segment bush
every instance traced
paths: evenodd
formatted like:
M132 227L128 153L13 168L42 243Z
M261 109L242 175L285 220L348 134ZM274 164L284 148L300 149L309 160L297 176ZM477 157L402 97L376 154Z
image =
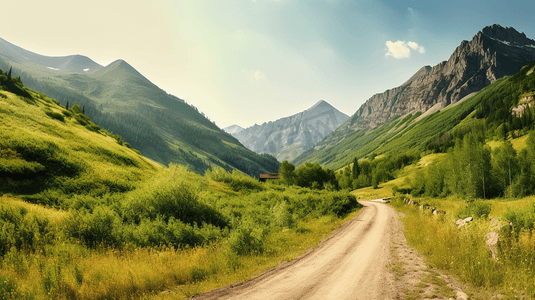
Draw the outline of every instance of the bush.
M144 186L131 193L122 203L121 208L125 221L138 224L144 219L154 220L159 217L166 222L172 217L190 225L206 223L215 225L222 228L229 224L222 214L209 205L200 202L198 188L194 183L196 179L187 179L188 173L184 167L180 167L172 164L169 169L156 176ZM202 180L200 177L196 180Z
M214 170L206 170L205 176L215 181L227 183L234 191L248 190L253 191L261 191L265 189L262 184L253 178L244 174L237 170L233 170L232 173L228 172L222 168L217 168Z
M21 207L12 207L5 204L0 204L0 256L4 255L13 247L19 250L23 249L31 251L35 251L43 248L45 244L51 242L49 239L53 236L49 229L49 221L47 218L28 213L26 209Z
M105 206L99 206L91 213L84 211L72 211L64 221L64 231L67 237L74 238L84 243L88 246L94 248L99 245L117 245L120 240L118 239L121 220L116 212Z
M467 217L480 218L487 218L491 211L491 204L486 202L480 201L474 201L469 203L468 204L464 209L463 209L458 212L456 216L461 219L463 219Z
M24 298L20 293L17 285L15 281L9 277L8 277L4 275L0 274L0 299L17 299Z
M338 217L342 217L346 215L355 209L363 206L359 203L354 195L343 192L339 192L337 193L333 193L329 195L325 195L323 199L319 209L323 215L332 214L336 215Z
M535 225L535 203L532 203L530 206L522 210L518 210L514 211L509 209L505 214L504 212L503 218L507 221L513 223L513 229L518 233L523 229L528 230L532 230Z
M85 126L92 124L93 124L90 118L84 115L85 114L78 113L73 114L74 118L80 125Z
M230 236L228 241L230 249L235 253L239 255L248 255L256 253L263 253L263 239L265 234L263 229L255 226L254 229L252 225L248 224L240 227L233 231Z
M51 111L45 111L45 114L53 119L60 120L58 121L64 122L64 116L62 114Z

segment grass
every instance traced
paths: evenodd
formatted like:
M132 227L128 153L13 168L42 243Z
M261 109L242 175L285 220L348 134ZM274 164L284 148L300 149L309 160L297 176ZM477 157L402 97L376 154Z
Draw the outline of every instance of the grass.
M533 232L524 231L518 239L511 237L504 231L500 231L500 240L499 261L493 260L485 243L487 233L493 230L487 218L477 219L458 230L455 224L456 211L463 209L467 202L457 199L417 199L422 203L429 203L447 211L446 217L441 219L433 216L424 214L416 208L404 205L398 200L393 202L394 206L404 213L405 235L409 243L418 249L426 258L427 263L433 267L449 272L470 285L468 291L472 293L475 298L487 298L490 289L494 295L501 294L511 298L524 297L535 297L535 273L533 267L533 252L535 240L532 236ZM491 217L503 217L503 212L509 209L518 210L534 202L532 198L510 201L491 201L492 205Z

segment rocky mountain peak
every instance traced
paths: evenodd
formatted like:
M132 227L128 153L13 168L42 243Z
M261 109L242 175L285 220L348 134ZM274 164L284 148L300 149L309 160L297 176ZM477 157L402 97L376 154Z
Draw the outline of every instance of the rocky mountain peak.
M348 116L339 111L324 100L320 100L308 109L294 115L284 118L249 127L238 132L233 132L232 135L238 139L245 146L255 152L260 154L267 153L275 156L280 161L287 160L291 161L309 148L313 146L347 120ZM233 128L228 128L230 132Z
M503 41L507 41L511 43L520 44L524 44L531 41L523 32L521 33L512 27L503 27L497 24L493 24L495 25L488 26L482 29L477 35L478 36L483 34L489 37Z
M499 78L516 74L523 65L535 60L535 41L511 27L504 27L496 24L486 27L480 31L469 41L462 41L448 60L440 63L432 67L424 66L402 85L371 97L349 120L333 133L338 138L333 138L331 142L334 142L344 135L343 131L351 131L358 129L373 128L391 120L395 117L415 113L419 111L423 113L432 108L439 109L462 99L466 96L487 86Z

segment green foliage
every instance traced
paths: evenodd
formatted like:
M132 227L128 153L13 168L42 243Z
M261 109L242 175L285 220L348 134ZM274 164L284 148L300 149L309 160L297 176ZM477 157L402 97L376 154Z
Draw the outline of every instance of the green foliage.
M522 229L529 230L534 229L535 223L535 203L533 203L525 209L519 210L509 210L502 216L505 220L512 223L512 228L516 233L516 234L520 233Z
M463 219L468 217L479 218L487 218L491 211L491 204L487 202L481 201L471 201L473 202L469 202L465 208L461 210L456 214L457 218Z
M220 227L224 227L228 225L227 220L217 211L208 205L200 201L198 191L200 182L195 184L187 178L189 175L184 167L172 165L169 169L163 172L142 187L134 191L125 198L121 205L121 209L123 218L127 223L140 224L143 219L155 220L159 218L165 222L167 222L172 218L179 220L190 225L206 223ZM239 175L233 173L231 177L239 177Z
M118 242L117 238L119 234L118 232L120 221L119 215L108 207L103 206L99 206L91 213L84 211L74 211L64 220L64 232L68 237L77 239L83 242L90 247L95 247L98 245L108 245L112 246L117 244Z
M295 176L294 172L295 170L295 166L287 161L288 160L284 160L279 168L279 172L282 180L288 185L293 185L295 180Z
M45 111L45 114L53 119L55 119L59 121L64 122L65 120L63 115L62 114L51 111Z
M24 250L35 251L43 249L44 246L52 241L54 234L50 227L49 220L43 217L30 213L26 209L19 207L11 207L0 202L0 257L4 255L13 248L17 250Z
M8 300L9 299L23 299L25 298L22 293L20 293L19 289L15 280L7 276L0 274L0 298Z
M316 189L323 189L327 183L333 186L337 186L336 176L332 170L322 168L318 163L307 163L300 166L293 172L294 176L295 184L301 187L304 187Z
M228 241L230 249L234 252L239 255L246 255L262 253L264 251L263 244L264 244L263 239L265 234L262 228L254 227L250 224L246 224L241 226L234 230L230 236Z
M253 190L260 191L264 189L261 183L253 178L242 173L234 169L231 174L222 168L215 168L213 169L209 169L205 174L206 177L218 182L222 182L227 184L235 191L249 190Z

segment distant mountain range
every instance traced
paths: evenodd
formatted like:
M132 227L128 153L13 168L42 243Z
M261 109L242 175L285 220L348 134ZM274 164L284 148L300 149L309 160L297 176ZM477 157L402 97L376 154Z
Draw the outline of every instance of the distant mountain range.
M327 165L336 161L339 153L344 152L344 156L348 156L349 150L358 151L352 143L361 135L372 129L387 123L399 117L411 114L422 113L422 117L465 99L500 78L516 74L521 67L535 60L535 41L518 32L513 28L496 25L486 27L475 35L471 41L463 41L456 49L449 59L440 63L433 67L424 66L402 85L373 96L363 104L353 116L314 147L308 150L295 160L296 165L309 161L315 161Z
M261 125L256 125L240 130L241 127L235 125L225 128L226 132L231 132L243 145L254 152L262 154L266 153L274 156L280 161L286 160L291 161L297 157L306 150L313 146L346 121L349 117L335 108L325 101L321 100L310 108L300 113L284 118L272 122L268 122Z
M243 130L244 130L244 128L238 125L233 125L229 126L222 129L228 133L233 135L238 133Z
M55 98L63 105L78 103L95 123L111 132L118 134L127 142L146 156L165 165L176 163L190 166L200 174L211 166L220 166L228 170L235 168L254 176L262 172L277 172L279 164L275 158L265 155L259 155L243 147L238 140L219 128L195 108L184 101L163 91L142 75L133 67L123 60L118 60L104 67L85 56L75 55L60 57L50 57L37 54L14 45L0 38L0 68L6 71L13 67L13 76L20 76L25 85L50 97Z

